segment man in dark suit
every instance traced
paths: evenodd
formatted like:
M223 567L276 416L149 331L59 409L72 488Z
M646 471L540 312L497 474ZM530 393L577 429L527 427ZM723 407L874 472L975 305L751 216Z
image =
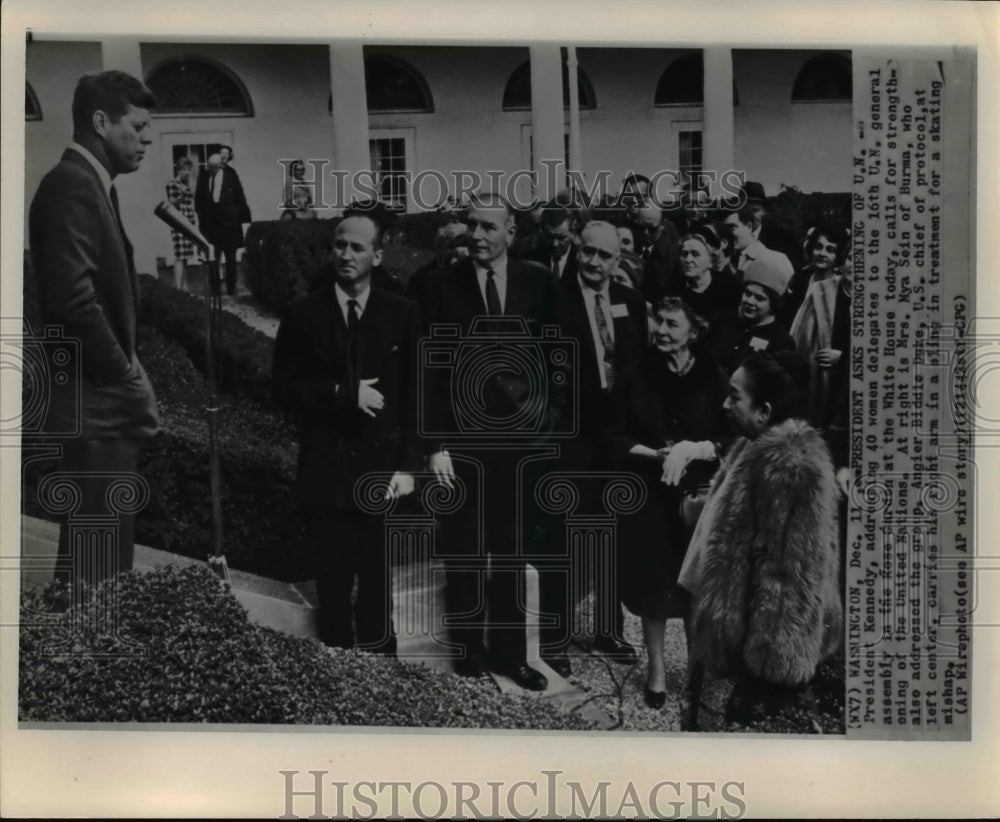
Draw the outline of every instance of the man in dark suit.
M134 474L143 444L160 426L152 387L135 353L139 292L131 245L122 225L115 177L137 170L152 142L150 112L156 98L138 79L117 70L81 77L72 100L74 138L57 165L42 179L29 210L29 234L32 269L38 283L42 323L58 326L65 337L78 339L82 381L80 393L53 391L47 431L78 431L78 436L64 442L59 470L73 474L81 495L76 515L108 516L109 482L126 474ZM77 546L89 553L72 557L66 522L60 530L57 574L65 580L83 578L92 583L133 567L134 513L111 512L118 513L116 556L101 555L96 547Z
M275 344L273 383L275 401L297 416L300 448L295 494L304 511L319 600L319 637L327 645L396 655L396 640L391 618L390 570L383 517L360 509L354 485L367 472L385 472L389 477L384 492L390 497L405 495L413 491L413 475L423 459L416 428L417 347L420 329L416 304L371 285L372 268L382 260L381 227L369 217L358 215L341 220L336 229L333 257L337 281L293 302L281 321ZM356 577L358 584L357 602L352 610L351 595Z
M456 392L468 388L472 395L452 394L452 370L424 367L425 386L430 396L428 430L436 433L428 463L441 482L450 487L455 479L467 490L465 501L455 512L442 518L438 550L445 562L447 623L450 643L458 649L457 673L478 677L488 666L528 690L545 690L547 678L527 664L526 645L523 538L532 539L533 528L524 519L518 500L522 487L521 467L544 451L545 432L527 439L516 431L499 444L479 446L474 420L486 420L485 439L496 439L497 430L488 430L491 420L516 419L526 404L538 399L507 365L495 368L484 366L469 380L455 383ZM537 264L508 258L508 248L516 233L511 205L497 195L479 196L466 218L470 257L429 278L424 297L425 320L432 333L443 325L458 325L459 337L453 341L489 361L489 352L501 350L497 345L480 350L469 340L474 318L498 318L498 329L506 321L524 319L537 335L541 324L554 322L554 289L549 271ZM487 619L480 596L485 584ZM472 413L472 427L459 423ZM490 557L489 580L483 562Z
M642 282L642 293L646 301L654 306L675 286L682 276L680 258L681 239L677 228L658 205L651 201L647 201L638 208L637 219L643 231L643 238L637 238L644 260Z
M233 151L226 145L218 154L209 155L207 171L199 176L195 193L195 206L201 231L214 246L216 262L225 257L225 276L227 292L230 296L235 294L237 279L236 251L244 245L243 224L251 222L251 215L238 174L228 164Z
M612 395L616 377L639 361L646 344L647 326L645 303L638 293L611 280L620 258L620 242L615 227L604 221L592 221L582 229L579 254L580 266L577 276L561 279L557 292L557 316L562 336L578 341L577 373L574 380L578 395L578 436L561 443L556 469L561 472L580 472L577 484L581 497L579 512L600 514L601 496L605 477L613 468L612 454L606 432L615 416ZM618 661L633 662L637 658L634 649L623 640L623 613L616 579L604 574L584 574L582 569L574 569L568 576L564 570L540 571L541 612L558 615L558 621L541 629L542 659L561 675L570 674L568 648L573 607L567 579L594 578L596 647ZM552 528L552 555L567 555L564 528Z
M536 262L550 270L553 280L557 283L563 276L571 279L576 276L578 267L578 255L572 231L572 214L565 206L552 202L545 206L542 212L539 226L521 252L521 258Z
M794 233L774 223L768 211L768 204L763 184L753 181L747 181L741 188L742 195L746 200L747 205L751 207L759 225L757 239L763 246L786 256L794 272L798 271L804 263L802 245L796 238Z

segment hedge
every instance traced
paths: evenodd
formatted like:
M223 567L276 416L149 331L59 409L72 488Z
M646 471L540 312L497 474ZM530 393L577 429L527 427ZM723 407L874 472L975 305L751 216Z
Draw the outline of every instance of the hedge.
M244 273L246 284L256 299L267 308L278 314L297 295L306 292L314 277L331 255L334 229L339 220L304 220L265 221L252 223L247 232Z
M315 219L254 222L246 234L245 280L250 291L260 303L276 315L296 296L305 293L318 283L331 256L334 230L340 219ZM383 267L405 285L411 273L434 256L433 244L437 229L447 221L447 215L434 213L399 216L384 244Z
M67 636L67 627L77 615L52 609L66 599L63 589L27 592L22 600L19 682L19 720L43 722L144 722L243 723L567 730L593 729L583 717L560 712L543 700L500 694L493 683L434 672L430 668L352 651L331 651L313 640L299 638L254 625L227 586L201 565L180 570L171 566L145 574L131 573L118 576L113 595L108 584L96 590L83 608L88 616L114 595L119 617L116 637L79 633L72 654L58 658L45 650ZM109 656L139 647L146 651L142 656Z
M205 374L207 342L204 298L182 291L150 275L141 275L140 328L154 328L179 345L199 372ZM241 394L270 407L270 390L273 353L273 340L229 312L223 311L221 315L221 367L219 375L219 386L222 392Z
M228 562L236 568L291 582L309 576L299 554L303 529L292 493L297 449L294 429L286 419L245 397L223 395L218 418L224 542ZM179 347L153 329L141 330L140 355L155 390L160 407L163 430L146 448L138 470L151 482L152 494L149 504L137 518L137 540L141 543L202 559L213 542L209 469L209 442L205 403L208 387Z

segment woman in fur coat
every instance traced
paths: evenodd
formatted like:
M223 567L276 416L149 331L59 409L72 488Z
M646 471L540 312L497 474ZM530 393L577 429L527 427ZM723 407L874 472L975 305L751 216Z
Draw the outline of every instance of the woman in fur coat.
M727 712L727 720L747 721L756 711L778 709L808 687L818 664L840 647L843 613L838 587L839 557L835 473L827 447L817 430L796 417L800 404L796 382L806 365L791 351L776 355L752 354L732 376L724 409L739 438L723 459L692 537L678 582L692 594L688 650L693 663L721 676L735 676L737 681Z

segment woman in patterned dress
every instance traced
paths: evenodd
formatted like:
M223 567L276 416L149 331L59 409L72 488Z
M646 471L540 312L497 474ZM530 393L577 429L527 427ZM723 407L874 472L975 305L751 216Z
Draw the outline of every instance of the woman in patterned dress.
M197 225L197 218L194 206L194 195L190 187L190 180L193 164L190 158L184 157L177 161L174 168L175 177L166 184L167 197L170 205L177 209L192 225ZM174 254L173 270L175 287L180 290L186 290L185 277L185 264L190 261L197 262L197 249L192 241L179 232L171 230Z

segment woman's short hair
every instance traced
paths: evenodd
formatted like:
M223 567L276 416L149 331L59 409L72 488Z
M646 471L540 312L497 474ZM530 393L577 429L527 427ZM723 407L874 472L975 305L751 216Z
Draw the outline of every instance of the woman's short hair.
M778 424L790 418L803 416L806 396L808 391L809 367L805 360L794 351L783 351L770 354L755 351L742 361L741 366L747 378L747 386L754 405L759 407L766 403L771 407L771 424Z
M702 339L709 329L709 324L707 320L691 308L682 298L674 296L667 296L662 298L656 307L655 313L663 312L668 313L680 312L684 314L690 325L696 339Z
M682 237L681 244L689 240L697 241L703 244L709 252L720 249L719 238L714 234L710 228L703 226L694 226L689 232Z
M835 263L838 266L843 265L846 259L850 243L849 233L841 226L833 222L823 221L811 227L804 245L807 258L810 258L820 237L824 237L837 248Z

